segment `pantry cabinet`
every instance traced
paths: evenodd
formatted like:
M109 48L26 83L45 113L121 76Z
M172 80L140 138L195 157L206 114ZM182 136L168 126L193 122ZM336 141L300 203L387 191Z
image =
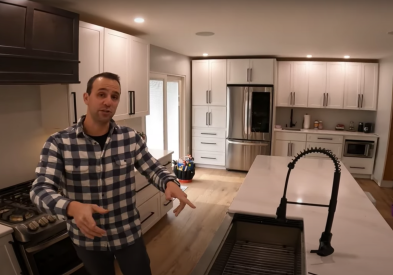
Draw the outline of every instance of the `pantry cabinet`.
M227 84L250 84L273 85L274 83L274 59L227 59Z
M192 109L192 126L195 127L204 127L221 128L225 128L226 126L226 107L214 106L193 106Z

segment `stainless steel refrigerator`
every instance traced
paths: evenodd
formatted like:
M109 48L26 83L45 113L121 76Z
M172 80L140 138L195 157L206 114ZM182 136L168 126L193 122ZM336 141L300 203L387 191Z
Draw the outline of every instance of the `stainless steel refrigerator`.
M271 149L272 115L273 87L269 86L255 86L233 85L227 85L227 123L226 146L226 169L231 170L248 171L257 155L270 155Z

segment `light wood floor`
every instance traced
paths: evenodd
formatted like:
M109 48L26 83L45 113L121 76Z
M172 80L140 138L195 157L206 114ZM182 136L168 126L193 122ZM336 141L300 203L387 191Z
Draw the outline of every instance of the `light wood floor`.
M187 185L190 187L185 191L189 199L198 207L194 209L187 208L177 217L170 213L159 221L154 227L147 232L144 236L151 262L152 275L185 275L190 274L204 252L222 221L227 210L232 200L236 194L247 173L231 172L224 170L197 168L193 182ZM362 189L371 193L373 197L377 200L376 206L381 214L393 229L393 219L390 208L393 203L393 189L389 188L381 188L374 182L370 180L359 179L358 182ZM176 199L174 206L175 207L179 204ZM117 275L122 273L117 269Z

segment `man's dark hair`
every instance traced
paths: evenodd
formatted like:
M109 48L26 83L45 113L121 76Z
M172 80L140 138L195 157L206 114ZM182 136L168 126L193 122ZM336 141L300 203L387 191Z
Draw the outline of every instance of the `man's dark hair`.
M104 73L97 74L90 78L87 84L87 86L86 93L90 95L92 90L92 87L94 82L97 78L101 77L113 80L116 80L119 84L120 87L120 78L118 75L108 72L102 72Z

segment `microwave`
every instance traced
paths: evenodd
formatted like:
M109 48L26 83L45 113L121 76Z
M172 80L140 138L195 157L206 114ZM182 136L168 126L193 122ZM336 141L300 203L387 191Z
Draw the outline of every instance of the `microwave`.
M344 157L349 157L368 158L372 158L374 153L374 141L356 140L345 140L344 153Z

